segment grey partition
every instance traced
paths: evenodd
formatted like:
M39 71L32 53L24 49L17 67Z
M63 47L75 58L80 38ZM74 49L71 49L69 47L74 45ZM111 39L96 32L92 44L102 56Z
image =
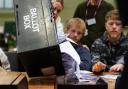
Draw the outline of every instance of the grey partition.
M22 52L27 51L38 49L49 47L57 45L58 41L56 33L56 26L54 20L54 19L51 14L52 12L52 8L50 0L13 0L15 1L14 3L16 19L17 41L18 52Z

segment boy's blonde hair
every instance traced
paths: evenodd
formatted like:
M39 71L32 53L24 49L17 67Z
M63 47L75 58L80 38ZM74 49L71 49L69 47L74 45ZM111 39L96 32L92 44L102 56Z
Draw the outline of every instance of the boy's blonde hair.
M81 31L82 29L85 34L86 28L85 23L82 19L78 18L72 18L68 20L65 25L65 31L63 32L67 33L71 26L75 25L76 27L81 29Z

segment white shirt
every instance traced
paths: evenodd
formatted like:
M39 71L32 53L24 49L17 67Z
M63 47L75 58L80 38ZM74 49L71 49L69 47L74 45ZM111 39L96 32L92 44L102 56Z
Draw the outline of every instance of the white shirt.
M58 16L56 20L57 33L59 43L60 43L66 39L66 37L63 30L63 24L61 22L61 18Z
M78 54L71 44L70 41L74 43L75 43L74 41L69 38L66 38L67 41L63 42L64 43L59 44L60 50L62 53L66 53L72 57L76 62L77 63L76 68L76 72L75 73L78 79L82 78L81 77L80 72L80 67L79 66L81 62L79 54ZM78 43L76 43L76 44L77 44Z
M7 57L1 48L0 49L0 57L1 67L6 70L9 71L10 71L10 64Z

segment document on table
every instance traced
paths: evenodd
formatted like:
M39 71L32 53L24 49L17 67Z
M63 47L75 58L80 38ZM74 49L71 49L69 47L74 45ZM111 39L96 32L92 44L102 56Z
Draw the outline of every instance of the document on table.
M79 78L79 82L84 82L82 81L86 82L91 81L96 81L98 77L97 76L93 76L92 73L92 72L84 70L80 70L80 76L82 77Z
M106 75L100 76L100 77L108 79L117 79L117 78L119 75L108 74Z
M92 74L92 72L85 70L80 70L80 73L87 74Z

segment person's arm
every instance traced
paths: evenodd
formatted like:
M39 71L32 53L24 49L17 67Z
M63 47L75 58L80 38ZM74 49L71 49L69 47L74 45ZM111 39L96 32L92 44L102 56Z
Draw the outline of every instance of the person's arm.
M100 39L96 39L92 45L91 46L91 52L92 60L92 64L94 64L100 61L101 61L101 58L103 62L106 60L102 59L101 57L102 45L102 41Z
M76 63L74 59L69 55L65 53L62 53L62 61L64 66L65 72L66 74L73 73L76 71Z
M86 70L90 71L91 69L92 64L91 63L91 55L90 51L86 48L82 46L79 46L79 49L76 49L79 55L81 60L80 67L81 70Z
M86 45L81 45L88 50L89 51L90 51L89 47Z
M97 71L97 72L105 69L106 67L106 63L105 59L101 58L102 50L103 46L102 45L102 41L99 39L98 39L92 44L91 48L92 62L93 66L92 67L92 71Z
M9 71L11 70L10 65L10 64L7 57L3 51L4 50L0 49L0 55L1 67L6 70Z
M66 38L66 35L64 33L64 28L62 22L58 21L57 23L56 21L57 33L59 43L63 42ZM58 18L60 18L59 16Z
M108 10L112 10L116 8L112 5L112 4L107 2L106 6ZM105 0L105 2L106 2L106 1Z
M74 16L72 17L81 17L80 13L81 9L79 8L81 8L79 4L76 8L75 13L74 11Z
M126 51L125 50L125 49L122 50L124 51L120 53L120 56L116 57L116 61L117 60L115 65L114 65L110 67L110 71L114 72L118 72L123 71L124 65L124 55Z
M75 81L73 82L78 81L78 79L76 75L75 76L76 69L76 65L77 65L75 60L69 55L65 53L62 53L62 60L64 67L67 80L68 81Z

